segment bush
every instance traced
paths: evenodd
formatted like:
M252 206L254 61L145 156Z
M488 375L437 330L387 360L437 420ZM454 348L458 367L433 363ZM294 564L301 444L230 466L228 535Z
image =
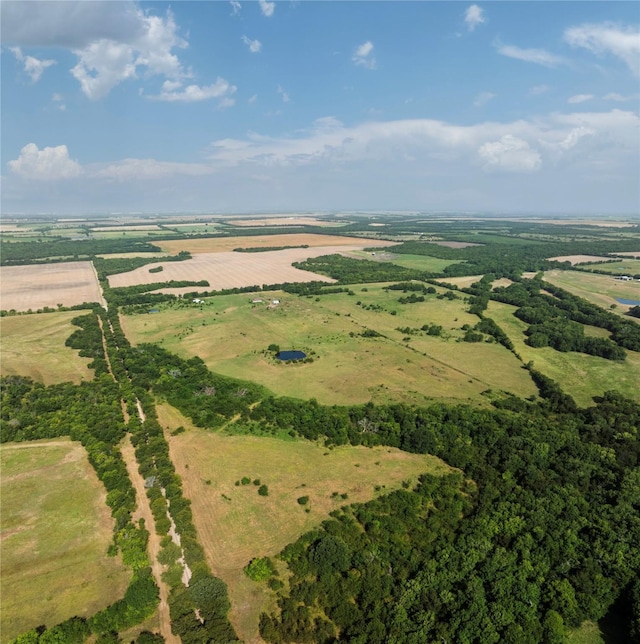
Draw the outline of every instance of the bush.
M260 486L258 490L258 494L262 496L268 496L268 489L267 485L264 485L264 484Z
M302 496L297 499L297 503L303 506L308 504L309 500L309 497L307 496Z
M278 573L269 557L264 557L262 558L254 558L243 569L247 576L254 581L264 581Z

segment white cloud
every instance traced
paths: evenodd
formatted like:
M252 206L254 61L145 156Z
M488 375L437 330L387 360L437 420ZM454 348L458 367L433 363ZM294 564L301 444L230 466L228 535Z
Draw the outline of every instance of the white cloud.
M35 143L29 143L23 147L17 159L8 162L8 166L12 172L24 178L39 180L49 180L68 179L80 176L83 171L81 165L69 158L68 150L66 145L61 145L54 147L45 147L41 151Z
M261 51L262 45L259 40L253 40L249 39L246 35L242 35L242 40L249 49L250 53L257 53Z
M218 77L214 84L207 86L201 86L192 84L182 88L182 84L176 81L165 81L160 94L155 96L149 97L158 100L170 102L195 102L213 99L219 99L219 107L228 107L236 103L232 97L238 88L230 84L225 79Z
M570 97L567 101L570 104L578 104L589 101L595 98L593 94L579 94Z
M553 68L559 65L566 63L566 59L541 49L525 49L511 45L506 45L496 42L495 45L499 53L504 56Z
M352 57L352 61L358 66L362 66L368 69L376 69L376 60L374 54L373 55L374 46L371 41L367 41L357 47Z
M473 105L476 107L481 107L485 105L489 102L494 98L495 98L496 94L489 92L481 92L474 98Z
M52 96L52 100L56 106L60 111L64 111L66 110L66 106L64 101L64 97L60 94L55 92Z
M257 94L254 94L249 98L247 102L250 104L254 104L257 100Z
M262 14L267 17L271 17L275 10L275 2L269 2L266 0L259 0L259 4Z
M547 85L543 84L540 85L534 86L530 88L529 93L531 96L541 95L549 91L550 89L551 88Z
M640 31L637 27L623 26L609 22L595 24L585 24L569 28L564 33L564 40L573 47L582 47L598 55L609 53L624 61L634 74L640 76Z
M288 93L281 87L283 86L278 85L277 88L277 92L281 97L283 102L286 103L290 102L290 97Z
M477 5L473 4L468 7L465 13L465 22L469 31L474 31L477 26L485 22L484 13L483 9Z
M542 161L540 153L536 150L531 148L528 142L520 138L508 134L501 137L498 141L488 142L478 148L478 156L482 159L484 170L500 170L508 172L532 172L537 170L541 167Z
M624 102L634 100L635 96L625 96L618 93L613 92L605 95L602 98L607 101Z
M24 72L29 75L33 83L36 83L40 78L45 69L57 63L57 61L51 59L41 60L29 55L25 56L23 54L20 47L11 47L10 49L15 56L18 62L23 63Z
M201 176L210 174L214 171L210 165L194 163L187 163L165 162L152 159L124 159L92 172L91 176L95 178L104 178L123 182L134 180L154 179L179 175L194 176Z
M239 1L237 0L230 0L230 4L232 8L232 14L230 15L237 15L241 10L241 5Z
M583 126L580 126L571 130L565 139L562 140L557 146L564 150L569 150L575 147L582 138L593 135L597 132L591 128Z

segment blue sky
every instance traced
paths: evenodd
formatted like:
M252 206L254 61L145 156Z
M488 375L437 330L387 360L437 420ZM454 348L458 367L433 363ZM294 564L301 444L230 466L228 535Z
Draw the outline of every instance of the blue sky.
M218 2L2 1L2 212L37 213L209 211L438 210L639 214L640 210L640 11L636 2L314 2L222 1Z

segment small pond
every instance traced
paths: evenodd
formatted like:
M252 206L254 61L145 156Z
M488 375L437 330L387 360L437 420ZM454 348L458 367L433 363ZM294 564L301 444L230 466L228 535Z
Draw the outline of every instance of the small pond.
M277 359L285 361L290 360L301 360L307 357L304 352L300 351L292 350L294 351L280 351L276 356Z
M617 298L617 302L621 304L632 306L640 306L640 300L633 300Z

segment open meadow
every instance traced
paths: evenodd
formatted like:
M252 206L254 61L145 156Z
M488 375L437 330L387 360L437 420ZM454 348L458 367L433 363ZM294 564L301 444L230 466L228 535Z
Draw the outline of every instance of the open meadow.
M480 394L488 389L508 391L521 396L535 395L536 389L528 374L514 355L499 344L486 342L474 343L461 342L463 324L475 325L479 318L466 312L468 305L463 299L438 299L436 294L426 296L425 302L401 304L402 291L384 290L384 284L355 285L353 295L342 293L303 298L282 292L207 297L203 305L182 302L160 305L158 314L121 315L122 327L131 343L153 342L184 357L200 356L213 372L260 383L276 394L305 399L315 398L322 404L380 403L402 401L420 404L433 400L484 402ZM298 349L315 358L311 363L283 364L265 350L273 343L284 349ZM441 337L430 336L419 329L426 324L443 326ZM275 298L280 304L268 304Z
M0 548L2 610L0 614L0 640L4 643L23 632L42 624L52 626L74 615L87 617L122 597L129 581L129 575L122 566L119 557L107 557L107 550L112 538L113 521L105 502L106 495L80 444L63 439L52 441L6 444L0 448L0 483L2 495L2 526Z
M268 437L228 435L197 429L174 408L164 404L158 406L158 418L168 431L183 425L187 432L168 437L172 459L183 481L185 496L191 500L196 528L213 573L227 582L232 606L230 617L241 638L248 643L260 641L257 630L259 613L269 606L274 597L264 582L256 583L247 578L242 569L252 558L276 555L283 547L328 518L330 512L346 504L366 501L400 487L404 481L415 484L419 475L426 472L440 476L453 470L434 456L409 454L390 447L371 448L344 446L328 449L318 444L303 440L284 440ZM258 495L258 487L261 483L268 487L268 496ZM298 503L300 497L308 497L307 504ZM251 480L247 485L240 483L245 476Z
M93 379L93 371L87 366L91 359L80 357L78 351L65 345L66 339L79 328L71 324L71 320L88 312L79 310L4 317L0 318L0 334L2 338L2 354L0 362L0 376L15 375L27 376L46 385L69 381L75 383Z
M624 363L576 352L559 352L549 347L533 348L525 344L527 324L517 318L513 314L517 307L502 303L490 301L486 316L493 318L513 342L515 349L525 362L532 361L535 368L558 383L564 391L573 397L580 406L589 406L592 402L592 397L601 395L608 390L615 390L632 399L640 402L640 353L627 350L627 357ZM593 327L585 327L585 335L608 336L607 331Z
M15 266L0 266L0 308L4 310L14 309L18 311L38 310L45 307L56 308L59 304L65 306L73 306L87 302L103 302L101 291L92 262L83 261Z
M572 293L596 304L606 309L610 309L612 305L615 305L614 311L623 314L631 307L617 302L618 298L629 300L640 301L640 281L626 281L616 280L613 276L601 275L592 273L573 271L552 270L544 273L543 279Z

